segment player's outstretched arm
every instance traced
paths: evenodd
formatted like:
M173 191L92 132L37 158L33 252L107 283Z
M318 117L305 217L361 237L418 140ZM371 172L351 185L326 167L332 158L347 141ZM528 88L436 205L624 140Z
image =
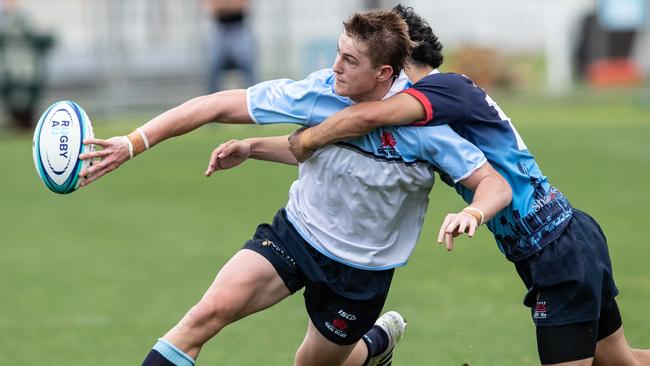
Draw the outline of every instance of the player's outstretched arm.
M279 136L275 137L251 138L241 140L230 140L222 144L213 150L205 174L208 178L214 172L218 170L226 170L237 166L249 158L253 158L259 160L271 161L294 165L298 163L288 149L288 136Z
M488 221L504 208L509 205L512 199L512 191L510 186L504 178L487 162L475 171L467 178L459 182L474 192L474 197L472 203L461 211L457 213L448 214L441 226L438 237L438 243L444 243L450 252L453 248L453 238L467 232L469 237L473 237L476 230L480 225Z
M101 150L81 154L79 159L95 159L93 165L78 174L83 180L80 186L86 186L122 165L126 161L147 149L169 138L181 135L194 130L210 122L241 124L253 123L248 113L245 89L229 90L199 97L190 100L157 116L127 136L117 136L106 140L100 139L86 139L83 144L94 144L100 146Z
M304 131L291 141L290 149L299 161L303 161L310 156L312 151L335 142L364 135L379 127L386 126L403 125L424 120L426 116L426 111L420 102L414 97L404 93L400 93L382 101L364 102L351 106L331 116L321 123Z

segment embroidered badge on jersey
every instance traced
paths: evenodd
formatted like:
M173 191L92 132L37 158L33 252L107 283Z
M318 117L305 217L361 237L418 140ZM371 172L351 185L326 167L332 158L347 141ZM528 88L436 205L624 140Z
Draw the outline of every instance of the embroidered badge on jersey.
M396 148L397 142L393 134L389 131L383 131L381 135L381 146L377 148L376 154L389 158L400 158L401 155Z

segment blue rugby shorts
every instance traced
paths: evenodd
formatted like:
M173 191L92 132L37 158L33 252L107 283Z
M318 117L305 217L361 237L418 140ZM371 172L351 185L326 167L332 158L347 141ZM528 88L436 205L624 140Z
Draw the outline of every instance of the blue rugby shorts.
M605 236L597 222L589 215L581 211L574 209L573 217L564 232L554 241L548 244L537 253L526 259L515 263L516 269L528 290L524 298L524 305L531 308L531 317L537 327L565 325L598 320L602 309L608 309L619 292L613 280L612 268Z
M255 251L265 257L273 266L292 294L304 287L305 306L312 322L322 335L332 342L341 345L349 345L355 343L372 327L379 316L386 300L394 271L394 269L374 271L355 268L329 258L318 251L307 242L302 237L288 220L284 209L280 209L274 218L273 223L259 225L253 238L245 243L243 248Z

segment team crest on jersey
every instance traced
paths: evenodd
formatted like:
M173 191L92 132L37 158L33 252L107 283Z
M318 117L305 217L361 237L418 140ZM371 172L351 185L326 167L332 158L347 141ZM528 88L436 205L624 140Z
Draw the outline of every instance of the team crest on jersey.
M397 142L392 133L388 131L383 131L381 135L381 146L377 148L377 153L380 155L385 156L390 158L394 158L401 157L399 153L395 148Z

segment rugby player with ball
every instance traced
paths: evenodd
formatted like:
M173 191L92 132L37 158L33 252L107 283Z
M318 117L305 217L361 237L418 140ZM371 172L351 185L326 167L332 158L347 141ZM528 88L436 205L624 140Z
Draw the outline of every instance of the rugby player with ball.
M223 266L202 299L168 332L154 345L142 365L193 365L203 345L226 326L246 316L270 307L303 287L309 320L305 337L295 356L295 365L391 365L394 347L402 336L406 324L400 314L390 311L380 317L395 268L405 265L419 238L436 170L475 193L469 207L447 216L440 233L451 251L454 236L467 232L471 237L479 225L507 206L511 199L511 188L490 165L482 152L447 126L385 128L360 138L324 148L299 167L299 179L292 185L286 207L279 210L272 223L260 225L251 240ZM80 173L86 186L125 162L168 138L184 134L210 122L249 124L292 123L310 127L356 102L379 100L402 91L411 84L402 71L412 46L405 21L394 11L375 11L352 15L344 24L345 29L338 42L338 53L332 69L318 71L299 81L285 79L263 82L245 90L229 90L193 99L156 117L130 134L107 139L87 139L86 143L100 145L104 150L82 154L81 159L100 159ZM234 166L249 157L293 164L298 163L289 151L287 137L250 139L244 144L232 143L249 149L222 160L218 155L211 160L219 169Z

